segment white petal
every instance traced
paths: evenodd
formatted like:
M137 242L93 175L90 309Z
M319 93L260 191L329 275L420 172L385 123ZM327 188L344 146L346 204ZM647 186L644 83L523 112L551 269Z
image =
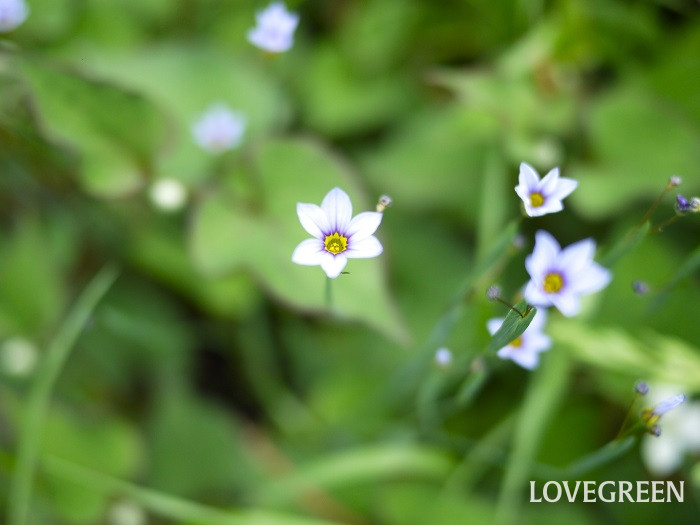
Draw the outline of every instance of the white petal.
M295 249L292 256L292 261L301 265L319 265L325 252L323 243L317 239L306 239L299 244Z
M321 267L329 278L334 278L338 277L346 265L347 263L347 257L343 254L334 255L324 251L321 260Z
M373 236L370 236L359 241L352 239L349 241L348 250L343 254L349 258L368 258L377 256L381 254L383 250L383 247L377 238Z
M553 194L556 189L558 185L559 177L559 168L557 167L548 172L542 180L540 184L540 188L545 196L549 196Z
M543 230L538 230L535 236L535 246L532 254L527 257L525 263L527 271L533 279L541 280L554 262L555 262L560 251L560 246L551 234Z
M514 188L517 195L520 197L524 204L529 205L530 201L530 200L529 196L531 192L525 185L519 184Z
M327 215L332 232L342 232L347 230L352 217L352 205L349 197L341 188L336 187L329 191L322 201L321 207Z
M353 241L359 241L370 236L375 233L383 218L383 214L379 212L362 212L354 217L350 222L345 234L348 237Z
M683 448L674 440L667 436L663 435L660 437L647 436L642 443L641 449L642 457L647 468L654 474L660 476L666 476L679 468L682 462L682 456Z
M318 239L323 239L326 233L331 233L328 219L324 211L318 206L314 204L298 203L297 206L297 211L298 217L303 228L310 234Z
M551 303L566 317L571 317L577 314L580 310L580 303L577 295L570 293L560 293L556 294L549 294Z
M562 269L567 271L568 274L574 274L590 265L596 250L596 244L594 240L589 238L579 241L568 246L562 250L558 257L558 263Z
M526 333L527 333L527 350L534 352L541 352L546 350L550 348L552 343L550 337L542 333L537 332L533 333L529 333L529 327Z
M553 192L549 194L549 197L554 198L559 200L563 199L572 193L576 188L578 184L578 181L568 178L560 178L556 187Z
M537 189L539 185L539 177L536 171L533 167L523 161L520 165L519 180L520 186L524 186L529 190L528 193Z
M612 278L611 272L594 262L586 268L570 276L570 283L568 283L568 289L574 293L581 294L591 294L599 291L606 287L610 282Z
M512 353L511 358L514 362L526 369L531 370L535 369L539 361L539 354L536 352L523 351L520 348L520 351L516 351Z
M495 318L487 321L487 329L491 335L495 334L502 325L504 321L505 318Z
M539 307L547 307L553 304L550 298L550 294L545 293L542 288L542 283L534 280L530 280L527 285L524 292L524 297L529 304Z
M545 200L543 204L538 207L532 209L538 212L536 216L540 216L551 213L555 213L563 210L564 209L563 205L560 200L554 199L550 197L544 196Z
M546 309L542 308L538 308L535 316L528 327L526 331L528 333L538 333L542 331L546 323L547 317L547 313Z

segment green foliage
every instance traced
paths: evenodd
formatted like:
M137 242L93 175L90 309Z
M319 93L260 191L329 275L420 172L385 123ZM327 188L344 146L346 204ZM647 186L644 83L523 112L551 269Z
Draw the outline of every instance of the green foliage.
M640 505L530 505L526 499L528 479L651 480L658 476L640 459L639 436L616 440L637 380L676 385L694 402L700 391L698 214L671 221L676 194L700 195L700 18L691 1L617 2L611 0L287 2L301 16L291 51L274 56L255 48L245 39L263 2L30 0L30 17L0 41L0 514L10 525L110 523L115 501L137 504L153 523L270 525L523 523L690 522L697 519L697 450L671 476L686 482L687 503L657 509ZM553 343L533 372L497 357L498 350L524 334L537 311L521 298L535 230L546 229L565 245L590 236L597 242L596 260L613 273L607 289L583 301L582 315L566 319L551 309L545 331ZM350 194L354 214L373 209L382 193L393 199L376 234L385 251L377 258L350 260L344 274L329 282L321 268L292 264L292 250L309 236L297 220L296 203L318 203L336 185ZM523 219L515 187L523 160L544 173L556 166L580 183L558 214ZM217 155L196 146L191 128L204 111L218 102L246 115L247 125L240 146ZM165 209L153 196L155 182L166 178L181 184L186 198L179 209ZM498 284L524 316L485 296L491 284ZM490 337L486 322L506 315L501 329ZM671 174L684 178L681 187L663 190ZM451 350L451 363L435 362L440 347ZM634 293L634 280L645 282L648 293Z

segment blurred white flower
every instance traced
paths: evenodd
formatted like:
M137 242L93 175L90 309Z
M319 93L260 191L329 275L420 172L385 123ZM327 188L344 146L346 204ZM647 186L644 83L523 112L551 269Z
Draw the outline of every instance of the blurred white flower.
M297 203L297 213L302 227L315 238L302 241L293 252L292 261L302 265L320 265L329 278L336 278L346 266L348 258L368 258L378 256L384 250L378 239L373 235L381 222L383 214L379 212L363 212L352 218L352 205L349 197L344 191L335 187L325 196L320 207L314 204Z
M535 169L524 161L520 166L519 183L515 188L516 193L522 199L525 211L528 216L534 217L556 212L563 210L562 200L575 190L578 184L575 180L559 176L559 168L553 168L541 181Z
M181 182L172 178L163 178L154 182L149 189L149 197L153 204L160 209L166 211L175 211L181 209L185 203L187 198L187 190Z
M274 53L280 53L289 50L293 44L293 35L299 21L299 17L296 13L288 11L283 2L273 2L265 9L256 13L256 26L249 31L247 37L250 42L256 46L266 51Z
M133 502L126 500L115 502L110 508L108 516L108 521L109 525L145 525L147 522L147 517L142 507Z
M33 343L26 339L19 337L14 337L5 341L0 348L0 367L6 374L16 376L27 376L32 372L36 365L38 358L38 352Z
M546 320L546 310L542 309L538 309L528 328L517 338L506 346L500 349L497 355L502 359L510 359L526 369L535 369L539 360L539 353L548 350L551 346L551 339L543 331ZM497 318L487 321L487 329L491 335L495 334L504 322L504 318Z
M29 13L29 8L24 0L0 0L0 33L8 32L11 31L23 23L26 19Z
M525 289L524 296L528 303L540 307L554 306L567 317L575 315L580 311L579 296L591 294L605 288L611 280L611 272L593 261L593 257L596 247L595 242L591 239L582 240L562 249L552 235L545 231L536 231L534 252L526 258L525 265L531 279Z
M435 357L435 361L438 366L442 367L446 367L451 365L453 359L452 352L448 348L442 347L436 351Z
M236 147L240 144L247 125L247 119L242 113L230 110L225 104L218 103L212 106L202 114L192 127L192 131L195 142L206 151L217 154Z
M681 466L684 456L688 453L700 453L700 402L690 402L682 403L685 397L674 387L651 388L650 401L658 404L648 412L657 418L663 414L662 424L663 430L660 436L646 435L642 441L641 450L642 458L648 470L658 476L665 476L671 474Z

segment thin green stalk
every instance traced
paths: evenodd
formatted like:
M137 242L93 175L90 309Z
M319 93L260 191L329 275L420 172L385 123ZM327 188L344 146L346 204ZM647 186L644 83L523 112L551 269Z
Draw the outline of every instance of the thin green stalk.
M333 307L332 284L332 279L327 277L326 281L325 292L325 301L327 309L332 313Z
M291 515L277 512L258 509L227 511L204 505L124 481L83 467L56 457L47 456L43 460L44 467L49 474L58 478L75 482L109 494L121 494L142 505L154 514L181 522L195 523L210 525L264 525L272 523L280 525L334 525L334 522L307 517Z
M21 428L17 463L10 487L7 514L7 525L23 525L27 523L42 428L54 385L76 341L96 306L117 278L118 271L113 265L108 265L97 274L78 298L75 304L49 346L46 354L40 365L30 391L23 423Z

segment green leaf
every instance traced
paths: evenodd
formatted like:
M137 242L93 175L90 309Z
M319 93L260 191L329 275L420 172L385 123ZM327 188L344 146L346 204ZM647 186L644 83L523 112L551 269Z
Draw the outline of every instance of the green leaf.
M92 80L75 73L27 59L16 62L24 79L30 88L45 132L53 140L64 144L70 149L78 151L83 161L81 172L83 183L88 190L101 196L118 196L134 191L140 186L142 176L147 172L150 161L163 142L166 130L163 117L150 102L138 95L109 84Z
M204 201L197 212L190 240L191 253L196 266L206 275L221 276L243 269L250 271L274 297L297 308L318 312L326 310L324 294L327 277L320 267L299 266L291 262L291 256L297 244L309 236L300 225L295 211L297 202L320 203L327 192L335 186L341 187L350 195L356 213L370 208L363 199L357 183L343 164L323 147L310 141L285 139L268 142L261 147L256 159L263 208L259 211L250 210L223 195L215 195ZM333 280L334 312L342 317L363 321L397 340L406 340L406 330L389 294L383 269L384 259L380 258L350 260L345 270L350 273ZM381 226L376 235L382 240Z
M515 305L515 309L523 313L524 317L519 313L513 310L509 310L502 325L499 329L493 336L488 346L488 352L493 353L506 346L521 335L529 326L537 312L536 308L528 305L525 300L522 300Z

